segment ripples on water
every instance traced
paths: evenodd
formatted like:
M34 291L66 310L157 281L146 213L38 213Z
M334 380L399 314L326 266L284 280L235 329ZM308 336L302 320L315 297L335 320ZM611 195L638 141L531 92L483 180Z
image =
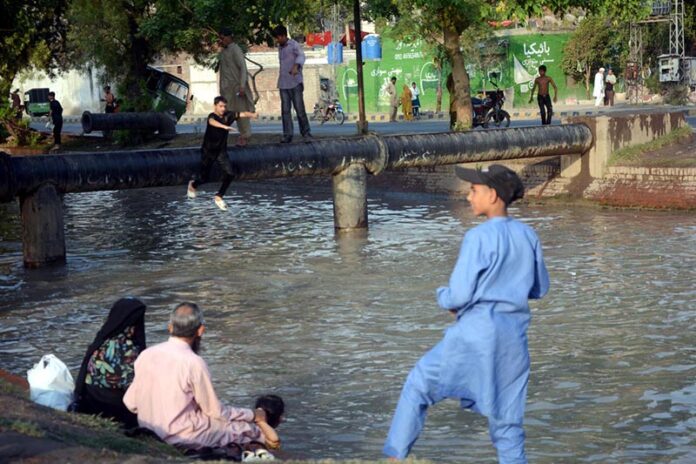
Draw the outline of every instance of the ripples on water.
M418 358L437 341L450 319L435 307L434 288L446 282L465 230L481 220L471 218L466 202L419 195L369 194L369 237L336 240L333 235L332 206L328 190L304 188L281 194L275 184L242 184L230 194L231 215L213 208L210 191L194 202L184 200L181 188L66 195L68 265L64 268L29 272L22 268L16 208L2 205L0 236L0 367L22 374L44 353L54 352L76 370L85 349L100 326L111 303L123 295L135 295L148 303L147 329L150 344L163 340L170 305L183 300L198 301L206 311L205 353L221 398L238 406L251 406L255 395L273 390L287 398L289 421L280 428L288 453L297 457L377 458L405 375ZM693 214L619 211L556 206L514 208L514 214L536 228L542 240L552 280L550 296L532 304L534 317L530 332L532 372L526 416L530 462L696 462L696 409L695 288L696 218ZM483 418L460 410L454 401L434 407L414 454L443 462L490 462L494 455Z

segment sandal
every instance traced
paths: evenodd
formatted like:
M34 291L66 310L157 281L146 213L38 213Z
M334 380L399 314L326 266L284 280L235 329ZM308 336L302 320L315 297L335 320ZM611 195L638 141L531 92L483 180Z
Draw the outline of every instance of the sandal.
M275 460L275 456L270 453L264 449L259 449L255 451L248 450L243 452L242 459L243 462L260 462L270 460Z

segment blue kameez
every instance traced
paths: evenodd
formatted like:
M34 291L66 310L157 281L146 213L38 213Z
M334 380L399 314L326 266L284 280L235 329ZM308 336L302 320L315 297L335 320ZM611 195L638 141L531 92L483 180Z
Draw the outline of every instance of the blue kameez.
M465 235L457 262L447 287L437 289L437 301L441 308L456 312L457 321L446 330L444 338L420 359L406 380L384 448L385 455L401 459L406 458L422 429L428 407L446 398L461 400L461 405L488 417L491 438L498 451L499 463L525 463L523 420L530 366L526 333L530 320L528 299L544 297L549 287L549 277L544 263L541 245L535 232L527 225L509 217L495 217L472 229Z

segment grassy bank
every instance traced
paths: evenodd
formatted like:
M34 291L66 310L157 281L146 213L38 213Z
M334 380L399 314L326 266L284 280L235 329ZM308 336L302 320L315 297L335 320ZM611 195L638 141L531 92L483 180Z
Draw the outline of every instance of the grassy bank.
M97 417L80 414L71 414L36 405L27 398L27 392L3 380L0 380L0 408L3 412L0 422L0 461L7 462L31 458L32 462L46 463L63 462L93 462L116 463L126 461L131 454L147 457L142 462L150 463L167 462L180 455L176 450L151 438L133 439L126 437L113 422Z
M183 456L175 449L149 437L127 438L114 422L93 416L62 412L34 404L27 398L28 392L0 378L0 409L2 413L0 420L0 462L26 462L51 464L67 462L82 463L119 463L128 462L141 464L160 463L189 463L194 461ZM339 462L330 460L314 461L285 460L287 464L327 463ZM340 462L345 464L385 463L388 461L368 461L350 460ZM412 464L427 464L427 462L412 460Z
M694 132L690 126L685 126L647 143L623 148L613 153L609 161L609 165L618 166L661 167L696 167L696 148Z

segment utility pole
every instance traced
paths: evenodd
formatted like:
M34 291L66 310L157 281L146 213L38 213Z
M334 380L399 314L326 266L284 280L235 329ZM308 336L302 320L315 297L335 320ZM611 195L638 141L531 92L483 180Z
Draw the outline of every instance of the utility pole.
M368 131L368 125L365 114L364 92L363 63L361 46L362 42L361 31L361 23L360 0L354 0L354 19L355 35L356 61L358 85L358 101L359 117L357 124L358 134L365 135Z

